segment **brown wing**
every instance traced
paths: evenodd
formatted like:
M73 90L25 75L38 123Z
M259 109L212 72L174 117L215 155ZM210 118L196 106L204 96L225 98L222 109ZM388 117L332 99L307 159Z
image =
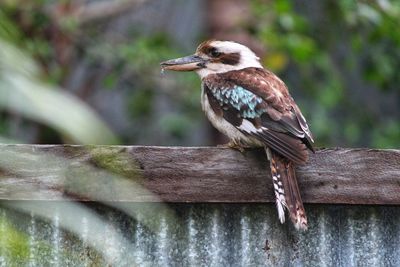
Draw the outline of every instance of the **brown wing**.
M308 157L304 144L311 149L312 137L305 120L297 106L289 94L285 84L276 76L272 73L266 70L257 68L248 68L237 71L232 71L214 75L210 75L203 81L208 89L207 94L210 100L219 103L222 108L224 118L246 134L255 136L266 143L271 148L294 162L298 164L304 163ZM249 122L253 125L256 130L249 128Z
M300 138L306 138L308 142L313 143L313 138L305 119L297 105L289 93L286 85L273 72L260 68L248 68L238 71L233 71L220 74L225 79L245 88L264 99L268 106L267 113L272 122L272 123L279 122L278 130L282 125L290 133ZM266 123L271 124L266 117Z

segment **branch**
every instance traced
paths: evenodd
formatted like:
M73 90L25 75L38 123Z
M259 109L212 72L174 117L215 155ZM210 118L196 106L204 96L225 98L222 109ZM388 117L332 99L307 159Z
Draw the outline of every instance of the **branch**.
M59 24L66 15L69 19L73 19L77 25L81 25L100 21L112 18L128 12L135 8L137 8L142 5L147 1L145 0L118 0L106 1L87 3L78 0L74 1L65 3L59 3L51 5L45 9L48 14Z

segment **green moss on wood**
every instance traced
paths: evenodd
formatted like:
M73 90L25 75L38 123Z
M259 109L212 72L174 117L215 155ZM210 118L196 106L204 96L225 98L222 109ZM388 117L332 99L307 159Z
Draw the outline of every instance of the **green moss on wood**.
M119 175L123 177L137 180L137 178L141 177L139 164L135 160L127 151L125 147L111 146L93 146L88 148L93 162L95 163L95 165L112 173Z
M141 194L141 189L140 185L142 180L142 174L139 165L125 147L111 146L86 146L85 151L88 155L87 160L79 161L72 164L67 168L65 184L66 192L69 194L80 196L81 198L95 200L113 201L114 198L134 194Z

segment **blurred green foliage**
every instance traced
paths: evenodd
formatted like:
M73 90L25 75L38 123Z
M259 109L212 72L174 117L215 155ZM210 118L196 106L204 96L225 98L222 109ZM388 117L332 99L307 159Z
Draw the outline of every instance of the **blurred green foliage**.
M192 134L190 130L197 124L201 115L199 111L199 102L200 82L194 74L185 75L160 73L159 63L169 58L182 56L172 44L165 34L158 33L149 36L136 34L134 38L125 40L115 44L105 41L96 40L97 44L89 47L87 52L90 59L98 64L107 66L108 72L103 79L103 85L110 90L117 88L126 88L131 91L126 100L126 113L130 118L132 124L141 125L132 136L122 136L126 139L133 139L151 135L155 132L163 132L166 136L164 141L159 139L160 144L181 144L183 140ZM159 117L157 104L157 99L161 94L166 98L172 98L174 103L173 111ZM169 91L164 82L173 83L174 91ZM113 51L112 55L109 51Z
M85 103L79 99L55 86L50 86L49 83L54 75L49 70L57 71L61 68L53 67L43 67L43 64L48 64L52 54L50 43L45 39L45 35L38 33L46 22L43 12L30 9L41 3L30 4L21 9L13 4L17 2L11 2L1 7L5 8L0 10L0 110L6 114L11 113L40 123L57 131L61 138L66 142L93 144L103 143L116 144L117 140L110 130ZM7 116L1 121L0 134L6 136L10 136L9 130L13 115ZM14 18L20 16L25 18L20 21ZM32 26L35 30L27 32Z
M54 241L54 236L48 236L48 233L41 235L44 231L50 231L54 225L50 225L50 220L45 220L38 223L39 220L33 221L31 212L28 216L6 208L8 203L3 202L0 206L0 234L1 238L0 245L1 262L2 266L18 267L21 266L50 266L60 264L54 258ZM101 253L86 244L78 248L78 252L74 246L59 246L57 252L58 261L69 262L82 262L83 258L91 262L95 266L105 266L105 260ZM69 233L64 233L64 238L69 238L69 242L80 243L79 237L74 236ZM28 222L32 223L26 228Z
M398 28L400 13L400 1L351 1L347 0L333 1L320 1L307 9L298 2L286 0L268 2L257 0L252 0L252 9L255 15L253 34L264 43L268 51L263 61L266 66L279 74L285 80L309 121L318 144L324 146L355 146L398 147L400 143L400 135L399 106L386 107L386 103L392 97L399 97L399 82L400 77L397 73L400 66L400 32Z
M116 140L112 133L95 114L91 109L78 99L55 87L51 87L39 81L37 77L39 72L37 67L32 60L18 49L0 39L0 109L17 113L27 118L40 122L57 130L69 140L73 142L81 143L94 144L115 143Z
M29 236L21 232L14 228L12 224L4 216L0 216L0 235L4 238L1 240L8 240L2 244L0 244L0 248L5 252L1 253L7 258L12 258L16 262L22 263L27 261L29 257Z
M119 133L124 142L139 142L147 144L182 144L182 140L190 138L192 129L197 125L201 115L199 108L199 81L195 75L160 75L159 62L169 58L182 55L167 37L165 33L144 34L132 25L129 36L111 38L104 34L104 23L88 24L83 28L79 26L74 18L72 1L59 2L52 7L62 11L58 16L56 20L49 15L51 1L36 1L22 7L17 0L2 5L0 13L0 37L19 47L32 57L40 64L42 81L56 85L63 84L70 74L78 58L84 59L88 69L97 69L101 76L101 85L108 90L129 90L126 96L125 113L130 120L129 124L141 127L132 127L126 132ZM157 108L157 98L161 93L164 98L173 98L175 103L172 111L167 114ZM41 132L40 137L45 139L37 142L46 142L46 140L55 140L50 135L56 133L45 128ZM63 62L63 54L58 45L63 51L73 50L68 62ZM172 92L161 83L161 79L166 80L177 89ZM158 143L145 140L159 133ZM9 128L6 123L3 128L3 135L7 135ZM105 73L99 69L106 69ZM91 83L89 76L87 83Z
M397 29L400 15L400 2L387 0L373 1L328 0L309 3L289 0L270 1L250 0L252 18L243 24L243 28L266 47L267 53L262 59L264 65L277 73L287 84L310 124L318 146L356 146L395 147L400 144L400 112L396 104L400 95L398 87L400 80L397 70L400 66L400 33ZM144 34L137 25L131 25L129 35L124 36L104 34L106 22L89 24L82 27L72 14L74 6L68 1L57 2L62 12L56 17L49 15L49 5L57 6L51 1L34 1L22 6L18 0L5 1L0 11L0 37L21 49L36 61L37 73L42 82L63 85L77 64L84 63L91 72L98 72L100 83L88 76L86 83L109 90L126 90L124 112L129 121L129 131L120 131L119 135L124 142L149 144L193 144L190 138L197 130L203 117L199 105L199 93L200 83L195 74L160 74L159 61L188 54L193 51L182 51L162 30ZM0 122L0 134L7 135L11 126L8 115L4 114ZM54 132L46 128L41 130L39 143L55 139L50 137ZM159 104L170 101L175 105L166 107ZM86 93L94 88L80 88ZM154 137L158 131L161 137Z

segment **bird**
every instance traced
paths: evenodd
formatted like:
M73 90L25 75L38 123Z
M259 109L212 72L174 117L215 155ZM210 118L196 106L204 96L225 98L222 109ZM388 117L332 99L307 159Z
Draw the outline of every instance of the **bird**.
M162 70L181 71L195 71L201 78L201 106L211 124L230 139L228 146L243 151L247 148L262 147L268 159L272 177L278 217L281 223L285 223L285 211L288 211L289 217L297 230L307 230L308 226L307 218L296 177L295 166L305 164L308 160L310 151L315 152L313 147L314 139L306 120L294 100L291 96L285 83L275 74L261 65L260 59L251 49L239 43L232 41L222 41L213 39L202 42L197 48L193 55L165 61L160 63Z

